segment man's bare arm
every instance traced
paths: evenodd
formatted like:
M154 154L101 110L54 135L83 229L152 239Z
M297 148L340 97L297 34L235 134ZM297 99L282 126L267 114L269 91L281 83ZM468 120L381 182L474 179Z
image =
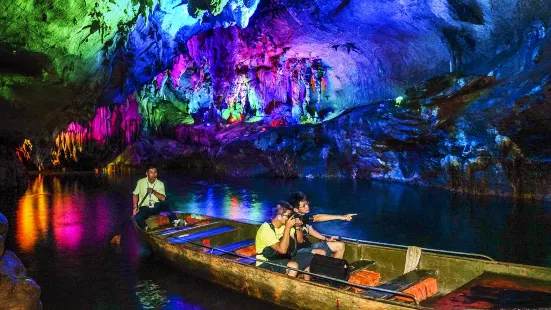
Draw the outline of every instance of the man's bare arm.
M156 196L159 201L164 201L166 198L166 196L156 191L152 188L148 188L148 193L151 193Z
M315 216L314 214L313 221L316 222L322 222L334 220L338 220L351 221L354 215L355 217L357 214L334 215L324 214L316 214Z
M338 237L334 236L335 237L328 238L324 236L320 233L315 230L312 226L309 226L308 229L310 235L320 240L327 241L333 241L338 239Z
M295 223L295 219L288 219L286 223L284 232L283 236L279 242L272 245L271 246L274 250L281 254L286 254L288 250L290 238L290 231L291 227L293 227Z
M296 233L296 242L299 243L303 243L304 241L304 237L303 226L302 228L303 223L298 219L296 219L295 229Z
M137 205L138 203L138 197L139 199L138 195L133 195L132 199L133 201L133 215L134 215L138 212L139 206Z

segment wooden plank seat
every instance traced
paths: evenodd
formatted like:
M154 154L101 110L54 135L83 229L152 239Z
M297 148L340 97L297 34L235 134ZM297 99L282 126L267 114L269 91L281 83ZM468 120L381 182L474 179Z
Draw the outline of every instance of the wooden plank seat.
M189 230L200 227L203 227L216 224L220 222L197 222L197 223L185 226L173 227L157 231L154 231L153 234L157 236L167 236L175 234L181 232Z
M208 216L204 216L193 214L188 214L184 212L178 211L171 211L173 212L163 211L159 213L161 214L149 216L146 220L146 225L155 231L158 227L169 226L170 224L168 216L170 212L171 213L175 215L179 219L183 219L188 225L193 224L200 222L209 222L212 218Z
M211 254L219 256L221 255L228 254L227 252L232 252L251 245L255 243L255 239L251 239L247 240L244 240L221 246L216 247L216 248L224 251L212 250L212 252L209 251Z
M235 227L227 226L218 227L213 229L197 232L186 235L179 236L166 239L169 242L175 244L181 244L201 239L207 238L224 233L234 231L237 229Z
M377 286L379 288L401 292L423 281L436 275L436 271L430 270L414 270L395 278L388 282ZM377 298L388 299L397 296L394 294L372 290L366 290L360 294L362 295Z

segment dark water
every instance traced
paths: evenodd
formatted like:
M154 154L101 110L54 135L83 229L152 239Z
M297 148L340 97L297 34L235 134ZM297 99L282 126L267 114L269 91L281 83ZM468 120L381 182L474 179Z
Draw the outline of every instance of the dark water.
M277 309L272 305L243 296L192 277L150 258L147 248L140 244L128 222L131 211L131 191L140 175L112 176L81 174L82 175L35 176L24 196L4 192L0 199L0 212L4 213L11 223L6 246L21 258L28 270L28 274L37 281L42 288L41 298L45 309L75 308L92 309L162 308L209 309ZM174 209L237 219L242 218L261 222L267 219L272 203L285 198L294 191L301 190L309 195L313 213L359 213L352 222L336 221L316 224L316 228L323 233L375 241L486 254L499 260L551 267L551 203L520 201L489 197L469 197L438 190L404 185L365 181L343 180L270 180L266 179L228 180L196 180L183 176L160 171L160 179L164 181ZM120 253L109 246L109 238L118 232L124 233Z

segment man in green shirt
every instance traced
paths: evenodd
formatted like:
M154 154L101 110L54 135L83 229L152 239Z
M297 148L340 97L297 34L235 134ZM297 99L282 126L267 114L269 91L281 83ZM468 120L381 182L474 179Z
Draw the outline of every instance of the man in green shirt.
M151 165L146 168L146 177L139 180L133 192L133 214L139 227L145 230L146 228L146 219L152 215L158 215L162 211L168 211L168 217L173 226L178 226L181 222L168 208L165 201L166 198L165 187L163 182L157 179L157 168Z
M281 273L285 273L293 277L297 277L297 271L289 269L285 267L309 271L309 267L312 257L312 253L296 253L296 242L293 238L295 229L296 220L291 217L291 206L286 202L280 200L273 209L271 221L262 224L259 228L256 235L255 244L257 255L257 261L256 265L262 268ZM305 275L305 279L308 280L309 276Z

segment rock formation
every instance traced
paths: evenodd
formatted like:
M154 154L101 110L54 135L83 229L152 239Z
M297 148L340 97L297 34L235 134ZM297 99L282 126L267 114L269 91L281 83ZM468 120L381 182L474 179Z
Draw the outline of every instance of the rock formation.
M3 309L23 309L27 310L42 309L42 305L40 301L40 288L34 280L26 276L26 270L19 258L12 252L5 249L4 245L5 237L8 231L8 222L4 215L0 213L0 303Z

